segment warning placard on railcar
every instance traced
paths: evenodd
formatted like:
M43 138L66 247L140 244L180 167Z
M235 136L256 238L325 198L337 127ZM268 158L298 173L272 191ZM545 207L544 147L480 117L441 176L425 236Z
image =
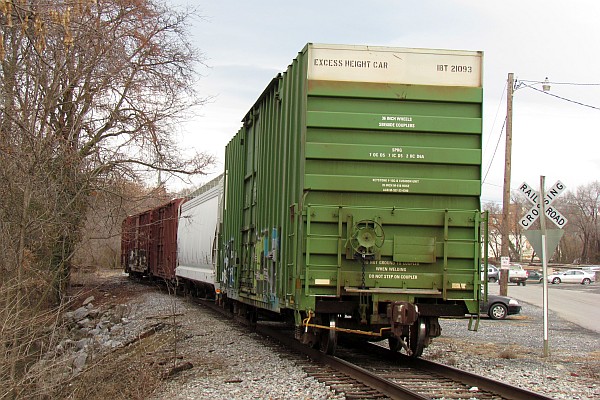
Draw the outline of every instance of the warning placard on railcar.
M321 80L409 84L450 86L481 87L482 82L482 53L471 51L439 50L400 48L390 48L363 46L344 46L322 45L312 44L309 48L308 80Z

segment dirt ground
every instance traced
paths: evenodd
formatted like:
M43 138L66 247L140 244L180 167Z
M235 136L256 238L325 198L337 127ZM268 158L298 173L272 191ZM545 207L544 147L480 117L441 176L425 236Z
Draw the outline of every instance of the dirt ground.
M71 296L74 309L81 306L85 299L93 296L94 307L104 311L124 305L128 306L126 333L129 338L126 345L97 355L86 366L82 373L72 378L60 393L60 398L81 399L147 399L163 381L169 378L169 374L175 374L173 368L182 362L174 355L177 344L176 325L168 317L170 310L145 310L141 307L136 308L136 303L147 294L155 293L156 288L149 285L141 285L131 281L120 270L106 270L74 274L72 281Z

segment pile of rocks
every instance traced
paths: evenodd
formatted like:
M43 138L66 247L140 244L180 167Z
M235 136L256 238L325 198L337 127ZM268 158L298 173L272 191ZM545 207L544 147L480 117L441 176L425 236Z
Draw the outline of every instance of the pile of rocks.
M30 366L23 381L23 389L30 395L52 398L91 365L97 365L103 356L116 349L124 346L130 341L136 338L147 322L139 319L130 320L131 307L127 301L108 292L95 291L96 296L89 296L81 303L81 299L75 296L71 300L74 304L82 304L74 310L66 312L59 317L56 323L43 328L45 338L38 340L36 345L46 350L36 362Z
M128 338L125 327L130 322L128 318L129 308L127 304L118 304L105 309L94 306L95 296L90 296L84 300L82 306L73 311L68 312L64 314L64 325L69 331L69 335L56 346L54 353L48 353L45 357L53 357L62 356L68 359L66 363L71 369L71 375L77 375L84 369L87 360L91 356L125 344Z
M24 398L64 398L81 399L88 398L90 385L94 387L95 398L145 398L166 378L185 369L180 366L187 360L180 361L177 344L180 339L175 335L179 333L178 323L179 313L173 311L176 304L185 300L156 290L149 285L141 285L129 280L125 274L114 273L101 282L96 281L84 285L80 283L75 289L79 292L71 294L70 303L74 305L70 311L65 312L52 324L44 328L45 339L39 341L43 354L28 370L21 385ZM187 364L185 368L191 368L191 364Z

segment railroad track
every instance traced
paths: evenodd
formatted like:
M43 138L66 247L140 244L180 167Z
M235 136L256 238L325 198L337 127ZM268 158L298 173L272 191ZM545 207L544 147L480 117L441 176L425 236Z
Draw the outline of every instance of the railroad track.
M302 365L306 373L340 393L344 393L347 399L439 399L552 400L543 395L441 364L421 359L413 359L374 344L363 345L359 348L338 346L336 357L331 357L301 344L294 339L286 332L274 327L258 324L257 331L277 340L287 349L291 349L308 357L317 364Z
M553 400L548 397L534 392L424 359L412 359L401 354L391 352L386 348L370 343L353 346L338 345L336 357L328 356L295 340L289 327L282 324L269 322L260 322L253 327L259 333L273 339L271 347L283 357L292 359L309 375L328 386L337 393L343 393L346 399L375 399L430 400L434 399L535 400ZM232 319L233 315L210 302L195 299L196 302L216 311L225 318ZM246 322L242 319L234 318L240 322Z
M543 400L550 400L547 396L514 386L492 379L421 358L413 359L399 353L394 353L383 347L373 344L368 344L359 348L341 348L337 356L353 364L366 369L411 389L430 399L506 399L523 400L528 399Z

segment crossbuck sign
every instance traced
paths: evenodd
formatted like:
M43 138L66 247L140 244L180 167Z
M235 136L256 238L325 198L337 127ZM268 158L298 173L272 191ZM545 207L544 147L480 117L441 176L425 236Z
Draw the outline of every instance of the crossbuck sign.
M545 209L545 214L557 227L562 229L568 221L562 214L553 207L550 206L555 199L565 190L566 186L561 181L557 181L551 189L547 190L544 197ZM540 196L538 192L534 190L531 186L524 182L519 188L519 191L534 205L519 222L524 229L528 229L538 218L541 212Z

